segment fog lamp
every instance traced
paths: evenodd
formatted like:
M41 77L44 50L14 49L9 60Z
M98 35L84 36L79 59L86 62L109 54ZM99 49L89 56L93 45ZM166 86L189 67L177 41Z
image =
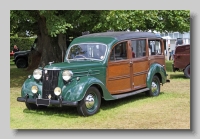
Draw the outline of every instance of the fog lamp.
M35 93L34 94L38 92L38 87L36 86L32 86L31 91L33 92L31 93Z
M57 96L59 96L61 93L61 88L60 87L56 87L54 90L54 94Z

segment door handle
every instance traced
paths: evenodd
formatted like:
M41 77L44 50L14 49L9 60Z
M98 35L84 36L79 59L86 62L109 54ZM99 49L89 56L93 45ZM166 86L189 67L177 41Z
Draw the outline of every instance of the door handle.
M133 62L131 60L130 62L130 66L132 66Z

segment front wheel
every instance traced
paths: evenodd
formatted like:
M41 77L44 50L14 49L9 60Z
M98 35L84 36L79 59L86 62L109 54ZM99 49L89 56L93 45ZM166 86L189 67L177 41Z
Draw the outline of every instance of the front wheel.
M79 103L77 107L77 109L78 113L82 116L89 116L93 115L98 112L101 104L101 95L98 89L94 87L90 87L87 91L84 97Z
M190 78L190 65L189 65L185 68L184 73L184 74L186 78Z
M37 109L37 105L35 104L29 103L25 103L26 107L30 110L36 110Z
M149 91L147 93L148 96L158 96L160 93L160 81L158 77L156 76L154 76L151 83L151 87Z
M36 104L30 103L25 103L26 107L30 110L32 110L41 109L39 110L46 109L48 107L46 106L42 106L44 105L37 106Z

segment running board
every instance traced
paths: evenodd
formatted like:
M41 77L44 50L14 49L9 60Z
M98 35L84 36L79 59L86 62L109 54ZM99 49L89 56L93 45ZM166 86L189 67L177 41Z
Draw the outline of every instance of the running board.
M122 94L112 95L113 98L118 99L124 98L130 96L138 94L149 90L149 88L146 88L138 90L135 91Z

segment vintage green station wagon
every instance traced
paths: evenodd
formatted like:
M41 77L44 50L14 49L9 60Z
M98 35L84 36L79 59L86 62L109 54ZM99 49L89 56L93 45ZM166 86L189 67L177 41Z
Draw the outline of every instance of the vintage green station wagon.
M165 67L164 42L162 38L153 33L147 32L106 32L102 33L97 33L80 36L72 41L66 53L65 61L61 63L55 63L51 62L43 68L42 67L34 70L33 74L28 77L24 83L21 90L21 97L16 98L18 102L25 102L28 109L36 109L41 107L54 106L75 106L79 114L83 116L89 116L93 115L99 111L102 99L109 101L126 97L141 93L145 93L151 96L158 96L160 92L160 86L168 81Z

